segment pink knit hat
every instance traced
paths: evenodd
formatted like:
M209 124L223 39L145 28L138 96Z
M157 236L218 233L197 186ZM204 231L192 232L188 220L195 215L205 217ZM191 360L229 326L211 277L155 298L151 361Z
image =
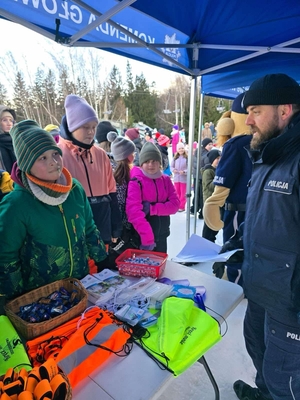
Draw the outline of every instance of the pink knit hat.
M170 139L165 135L160 134L160 135L157 139L159 145L164 146L168 146L169 142L170 144Z
M140 134L139 135L139 130L136 128L130 128L126 130L125 134L129 139L133 141L134 140L138 138Z
M68 128L71 133L85 124L89 122L94 121L98 123L98 119L96 114L93 108L87 103L85 99L76 95L71 94L66 97L65 101L65 105L66 119Z

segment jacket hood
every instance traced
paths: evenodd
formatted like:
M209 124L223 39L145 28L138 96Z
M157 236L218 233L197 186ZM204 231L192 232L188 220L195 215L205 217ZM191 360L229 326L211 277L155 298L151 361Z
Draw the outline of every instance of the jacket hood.
M210 164L206 164L202 169L204 170L202 171L209 169L216 170L216 168L215 168Z
M87 144L80 142L74 138L72 134L69 130L67 123L66 116L63 116L62 119L60 127L60 137L61 137L66 140L71 141L74 145L84 149L87 150L89 150L94 144L94 139L91 144Z
M65 139L68 140L72 141L72 137L71 133L68 128L66 118L66 116L63 116L62 119L60 127L60 136Z
M12 180L19 185L23 187L24 187L21 176L21 171L18 166L17 162L15 162L12 168L11 175Z

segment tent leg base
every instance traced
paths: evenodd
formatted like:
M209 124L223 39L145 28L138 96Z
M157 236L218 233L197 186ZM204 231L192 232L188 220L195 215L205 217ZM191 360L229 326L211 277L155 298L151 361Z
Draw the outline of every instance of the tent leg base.
M197 361L203 365L208 376L214 389L215 395L215 400L219 400L220 399L220 395L218 386L216 381L207 363L207 362L203 355L202 357Z

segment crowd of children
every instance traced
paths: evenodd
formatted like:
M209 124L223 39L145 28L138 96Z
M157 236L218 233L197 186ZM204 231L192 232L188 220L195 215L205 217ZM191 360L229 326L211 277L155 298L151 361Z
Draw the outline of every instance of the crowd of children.
M24 120L17 124L14 110L0 106L0 149L2 173L1 188L3 192L5 176L7 189L0 208L0 229L3 239L0 244L1 257L0 264L0 292L3 298L10 299L35 288L71 276L81 279L89 272L89 259L94 261L99 270L103 269L108 258L108 249L122 237L125 229L139 237L139 248L167 252L167 238L170 233L170 215L178 212L179 200L169 175L162 172L170 166L162 157L169 142L167 136L161 135L160 144L150 138L142 147L134 143L138 137L135 127L126 131L126 137L118 136L116 129L107 121L99 122L95 111L82 97L71 94L65 98L65 113L59 126L50 124L43 129L33 120ZM100 143L109 143L104 150Z
M137 248L167 253L167 238L170 233L170 215L184 211L186 204L187 161L188 156L177 125L173 125L173 144L174 156L170 165L168 153L170 138L161 131L153 134L148 130L143 144L137 128L129 128L122 137L108 120L99 123L95 110L82 97L71 94L65 98L65 113L59 126L50 124L43 129L34 121L26 120L16 123L15 111L0 105L0 149L2 176L0 188L5 195L0 208L0 232L3 238L0 243L1 258L0 265L0 293L9 299L35 288L69 276L81 278L87 274L90 260L94 261L99 271L107 266L110 247L134 234ZM215 168L218 157L211 157L211 168ZM205 168L203 176L210 170Z

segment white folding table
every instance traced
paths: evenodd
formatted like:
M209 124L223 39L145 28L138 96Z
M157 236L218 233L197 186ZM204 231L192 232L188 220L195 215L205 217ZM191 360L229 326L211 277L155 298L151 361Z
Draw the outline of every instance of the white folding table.
M126 399L135 400L147 400L157 398L165 389L170 382L174 378L173 374L166 370L162 370L138 345L134 345L130 354L126 357L122 358L112 355L104 366L95 371L88 377L78 384L73 390L73 400L93 399L98 400L122 400ZM173 280L188 279L191 285L196 286L204 286L206 290L205 304L207 308L207 312L213 316L221 324L235 308L244 297L243 292L241 287L225 280L219 279L191 268L175 263L171 261L167 261L166 267L163 276ZM214 387L216 399L219 399L219 392L218 387L208 366L203 356L198 361L203 365Z

